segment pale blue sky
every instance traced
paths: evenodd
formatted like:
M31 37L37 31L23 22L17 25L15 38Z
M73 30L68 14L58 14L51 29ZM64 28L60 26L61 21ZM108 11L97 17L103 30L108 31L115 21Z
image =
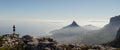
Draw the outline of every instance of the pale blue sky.
M0 0L0 19L3 20L9 20L16 19L14 20L22 19L26 20L29 19L34 21L34 19L38 19L38 20L40 19L45 20L43 19L47 20L48 18L48 22L50 20L64 20L68 19L73 20L77 19L78 20L89 20L90 18L90 22L92 19L94 22L94 19L104 21L104 20L108 20L110 17L115 16L120 14L120 0Z
M20 33L21 35L26 34L30 34L34 36L40 36L42 34L46 34L53 30L55 30L63 27L70 24L73 20L77 20L75 21L81 26L85 25L90 24L100 27L102 27L108 23L110 18L110 17L118 15L120 15L120 0L0 0L0 34L11 33L12 31L12 25L15 24L17 29L17 33Z

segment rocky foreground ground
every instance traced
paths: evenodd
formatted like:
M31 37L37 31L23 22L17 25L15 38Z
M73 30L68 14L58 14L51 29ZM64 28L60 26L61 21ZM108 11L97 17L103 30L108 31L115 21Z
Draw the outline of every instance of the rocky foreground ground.
M78 44L61 44L58 42L50 38L33 38L32 36L28 35L22 36L24 37L19 38L19 34L7 34L0 37L0 39L1 43L0 41L0 50L119 50L119 48L116 48L104 45L92 45Z

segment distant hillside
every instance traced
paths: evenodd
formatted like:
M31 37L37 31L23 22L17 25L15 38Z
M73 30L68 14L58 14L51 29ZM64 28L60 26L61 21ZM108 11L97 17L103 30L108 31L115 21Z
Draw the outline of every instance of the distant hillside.
M95 27L91 25L85 26L88 27L88 26L91 27L90 29L87 29L84 27L79 26L74 20L73 23L67 26L62 28L62 29L52 31L51 33L53 33L52 37L59 41L68 42L72 43L76 43L91 44L97 44L106 43L111 41L114 40L114 39L116 36L117 31L120 26L120 15L118 16L116 16L111 18L109 23L102 28L101 29L93 30L89 30L92 28L96 28Z
M74 41L78 40L78 37L80 37L84 36L85 34L84 35L85 31L84 28L83 28L80 26L74 21L69 25L64 27L58 30L51 31L52 35L53 33L52 37L56 40L61 42L70 43ZM81 38L79 38L80 41ZM67 40L66 41L66 39L67 39Z
M118 30L120 26L120 15L113 17L110 19L110 23L108 24L98 32L104 34L100 36L105 36L103 38L107 38L104 40L112 40L110 41L114 40L114 39L116 36ZM107 36L108 37L106 37L106 36Z
M114 40L114 39L116 36L118 30L120 26L120 15L118 16L116 16L111 18L109 23L102 28L93 32L90 32L93 34L87 35L89 36L84 38L87 38L83 40L83 43L87 41L90 41L86 43L92 42L90 43L96 43L94 44L98 43L98 44L102 43L106 43L111 41ZM97 38L96 39L96 37L97 37Z
M88 25L83 26L83 28L87 29L88 30L97 30L101 28L98 27L90 24Z

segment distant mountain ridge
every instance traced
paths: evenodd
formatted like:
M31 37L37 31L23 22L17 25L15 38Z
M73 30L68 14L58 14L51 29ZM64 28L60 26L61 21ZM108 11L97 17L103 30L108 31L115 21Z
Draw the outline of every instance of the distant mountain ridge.
M83 28L90 30L97 30L101 28L98 27L90 24L88 25L83 26Z
M60 29L51 31L52 35L53 33L52 37L56 40L60 42L63 42L70 43L77 40L74 38L78 38L78 36L82 37L83 36L85 32L84 28L83 28L80 26L79 26L74 20L71 24ZM66 41L66 39L67 39L67 40ZM72 40L71 41L71 39L72 39Z
M111 41L114 40L114 39L116 36L118 30L120 26L120 15L116 16L111 18L109 23L102 28L97 30L90 30L90 32L88 28L88 30L83 27L79 26L74 20L73 23L67 26L62 28L62 29L52 31L53 35L52 35L55 39L56 37L56 41L57 40L65 39L62 41L65 41L70 42L72 39L72 42L82 43L87 44L91 44L89 43L93 44L97 44L106 43ZM90 25L87 26L91 26L89 27L94 28Z
M110 19L109 25L108 23L104 28L103 28L99 31L102 32L103 32L103 31L107 33L109 33L107 34L112 37L108 37L109 38L113 39L113 41L116 36L118 29L119 31L120 23L120 15L119 15L111 18Z
M110 18L110 22L102 28L94 32L90 32L94 34L88 35L87 39L82 41L86 42L86 40L88 41L90 41L92 43L96 43L100 44L103 43L107 43L114 40L116 36L118 30L120 26L120 15L113 17ZM94 35L94 36L93 37L93 35ZM96 37L98 38L95 38ZM91 39L92 39L92 40L91 41ZM98 39L99 39L99 40L98 41Z
M86 36L86 33L93 30L98 29L96 26L90 25L86 25L86 27L82 27L75 22L77 21L73 21L71 24L60 29L51 31L52 35L53 33L52 37L56 40L60 42L69 43L77 42L78 44L78 40L79 41L83 40L83 37ZM89 28L89 29L88 30L88 28ZM67 40L66 41L66 39L67 39Z

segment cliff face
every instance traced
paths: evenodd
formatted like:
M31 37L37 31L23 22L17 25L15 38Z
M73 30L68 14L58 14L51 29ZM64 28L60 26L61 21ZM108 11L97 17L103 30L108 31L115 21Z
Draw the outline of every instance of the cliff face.
M119 41L120 43L120 27L119 29L116 36L115 40Z
M109 44L113 47L119 48L120 46L120 27L119 30L118 29L115 39L111 42L107 44Z
M90 32L93 33L86 38L87 40L88 41L92 43L94 42L95 43L99 44L103 43L107 43L113 41L116 37L117 32L120 26L120 15L118 16L116 16L111 18L109 23L99 30L98 30L94 32ZM85 41L86 43L86 40L82 40ZM94 35L94 36L93 37L93 35ZM96 39L96 37L97 37L97 38Z
M116 29L118 30L120 26L120 15L113 17L110 19L109 25L108 23L103 29L109 29L107 30Z
M118 16L112 17L110 20L110 25L114 25L119 26L120 24L120 15Z
M115 39L116 37L117 32L120 26L120 15L116 16L111 18L109 23L101 29L99 30L98 34L102 34L97 36L99 37L100 35L101 37L100 38L104 41L107 41L105 42L110 41L111 41ZM104 38L106 39L103 39Z

